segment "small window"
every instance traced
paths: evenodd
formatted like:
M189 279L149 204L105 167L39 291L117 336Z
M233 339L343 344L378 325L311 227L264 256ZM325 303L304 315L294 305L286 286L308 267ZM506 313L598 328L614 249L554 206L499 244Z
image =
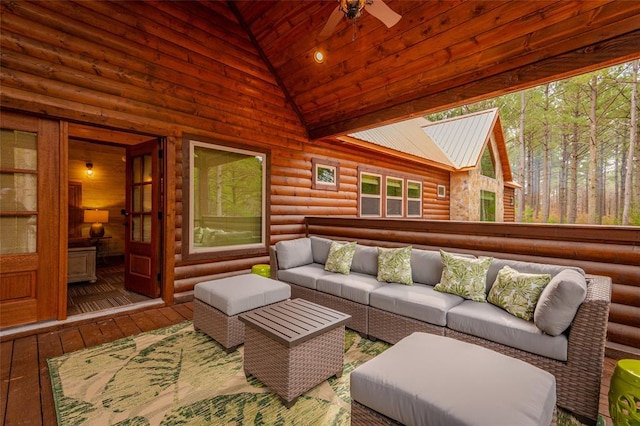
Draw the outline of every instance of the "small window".
M379 175L365 173L361 173L360 178L360 216L370 216L381 217L381 187L382 177Z
M327 160L320 160L312 159L313 175L313 180L312 189L318 189L338 191L339 187L339 163Z
M488 144L483 153L481 160L481 174L488 177L493 178L497 177L496 176L494 159Z
M386 217L402 217L403 215L404 184L404 179L387 177L386 182Z
M422 217L422 183L417 181L413 181L407 180L407 217Z
M496 222L496 193L489 191L481 190L481 198L480 209L481 207L480 216L480 220L483 221Z
M438 185L437 188L437 197L440 198L446 198L446 186L444 185Z
M268 157L266 153L243 148L226 146L186 139L185 143L187 147L189 168L185 174L188 178L189 184L186 190L189 223L184 228L187 234L183 240L188 248L185 255L195 255L198 259L219 256L228 256L230 250L264 250L268 241L265 200L267 192L267 180L266 173Z

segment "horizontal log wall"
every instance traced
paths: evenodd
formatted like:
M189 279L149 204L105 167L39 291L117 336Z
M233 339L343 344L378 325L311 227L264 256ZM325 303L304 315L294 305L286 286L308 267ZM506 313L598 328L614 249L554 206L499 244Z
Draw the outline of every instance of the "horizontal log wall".
M354 240L366 245L399 246L409 244L417 248L432 249L449 249L461 252L519 260L581 267L589 274L610 276L613 282L607 340L640 349L640 228L634 227L563 225L509 223L410 221L307 217L307 234L346 240Z
M0 99L2 108L155 136L167 136L167 181L173 185L169 190L165 220L170 227L165 234L165 260L169 292L187 292L196 282L249 270L253 264L268 262L267 252L243 258L228 258L217 261L186 262L182 260L183 186L182 134L187 133L271 150L270 243L305 235L304 218L310 215L341 215L355 218L357 214L357 171L359 165L386 170L391 174L418 176L423 181L424 217L430 219L449 219L448 199L436 199L436 185L450 186L447 172L370 153L330 140L309 142L302 123L249 37L226 2L169 2L154 0L139 2L69 1L2 1L0 7L1 32ZM340 191L312 190L312 158L337 160L340 167Z

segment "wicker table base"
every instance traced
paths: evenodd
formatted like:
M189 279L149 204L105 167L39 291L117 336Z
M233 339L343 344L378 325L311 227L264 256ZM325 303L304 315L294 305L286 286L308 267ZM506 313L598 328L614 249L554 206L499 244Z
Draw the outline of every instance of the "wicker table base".
M254 318L242 314L239 319L245 323L244 372L248 376L253 376L260 380L282 399L285 406L289 409L296 401L299 396L334 375L340 377L343 371L344 351L344 324L351 316L299 299L279 303L254 311ZM278 332L283 324L295 330L300 323L307 329L299 333L295 331L284 338ZM270 319L274 319L273 328L269 327ZM272 318L267 315L274 312L278 315ZM259 319L263 323L251 322L252 319ZM262 312L266 315L258 317Z

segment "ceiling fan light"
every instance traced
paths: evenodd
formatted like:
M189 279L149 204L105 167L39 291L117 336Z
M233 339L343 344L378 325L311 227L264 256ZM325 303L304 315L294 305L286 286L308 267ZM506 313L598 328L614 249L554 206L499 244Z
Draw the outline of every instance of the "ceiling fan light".
M364 8L366 0L340 0L340 8L348 19L357 19L361 14Z

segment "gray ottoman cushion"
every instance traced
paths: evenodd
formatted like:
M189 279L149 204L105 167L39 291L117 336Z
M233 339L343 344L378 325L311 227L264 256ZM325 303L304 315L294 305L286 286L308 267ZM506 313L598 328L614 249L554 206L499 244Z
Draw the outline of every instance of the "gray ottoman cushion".
M523 361L503 355L489 349L448 338L425 333L414 333L373 359L356 368L350 375L352 399L369 408L406 425L444 425L448 426L465 425L541 425L548 426L551 422L556 402L556 383L553 375Z
M194 286L194 297L199 300L219 310L229 316L235 315L243 312L288 299L290 295L290 285L254 274L246 274L199 283Z

